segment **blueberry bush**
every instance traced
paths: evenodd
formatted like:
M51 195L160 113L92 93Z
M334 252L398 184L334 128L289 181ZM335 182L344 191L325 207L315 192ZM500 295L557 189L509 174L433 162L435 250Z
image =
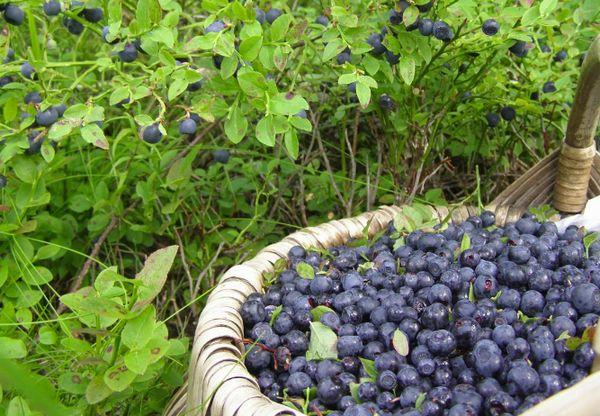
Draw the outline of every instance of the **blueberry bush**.
M467 202L476 196L487 200L515 176L556 147L563 136L581 59L599 29L597 1L416 0L395 2L335 1L327 3L159 0L0 1L0 216L0 375L0 409L10 415L51 414L48 409L87 414L157 414L182 381L187 365L188 340L204 299L223 271L294 228L369 210L379 204ZM44 380L38 392L27 387L40 377ZM144 339L130 338L143 327Z

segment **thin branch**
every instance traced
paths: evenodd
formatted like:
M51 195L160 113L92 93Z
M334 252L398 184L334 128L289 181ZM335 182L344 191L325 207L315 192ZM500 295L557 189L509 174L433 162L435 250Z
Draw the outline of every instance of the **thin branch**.
M323 159L330 179L331 184L337 196L340 201L342 206L345 207L346 203L335 181L333 173L329 160L325 151L321 136L319 131L318 124L318 120L311 112L311 116L313 123L313 130Z

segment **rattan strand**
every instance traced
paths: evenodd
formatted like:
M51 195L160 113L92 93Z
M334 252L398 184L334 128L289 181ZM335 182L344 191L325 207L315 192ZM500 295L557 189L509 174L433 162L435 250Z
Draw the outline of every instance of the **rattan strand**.
M554 190L554 204L555 208L563 212L572 213L580 212L585 206L587 200L588 188L592 167L596 153L595 144L585 148L580 149L564 143L561 152L558 165L558 170L556 182Z

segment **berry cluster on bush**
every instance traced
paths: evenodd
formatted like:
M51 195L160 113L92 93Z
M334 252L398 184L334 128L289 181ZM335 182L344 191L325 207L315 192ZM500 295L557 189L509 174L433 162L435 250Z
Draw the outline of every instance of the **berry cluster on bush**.
M529 213L515 223L496 228L494 213L485 212L457 225L437 226L434 231L413 231L402 237L390 223L386 233L374 241L340 246L317 252L294 246L289 253L289 265L262 294L251 294L241 307L247 341L246 366L255 375L262 392L271 399L314 412L336 416L402 416L516 415L587 376L595 355L590 343L590 330L597 324L600 307L600 242L584 243L585 231L572 225L561 235L553 222L539 222Z

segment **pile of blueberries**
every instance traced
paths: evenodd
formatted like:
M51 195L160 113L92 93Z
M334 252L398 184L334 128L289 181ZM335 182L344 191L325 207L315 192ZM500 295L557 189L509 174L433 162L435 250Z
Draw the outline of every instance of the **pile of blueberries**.
M290 249L288 266L262 294L252 294L241 307L246 339L245 365L255 376L262 392L274 401L294 404L310 414L336 416L429 416L518 415L553 394L578 382L588 375L595 355L590 342L600 311L600 242L585 236L585 230L572 226L560 234L553 222L540 222L531 214L503 227L496 227L494 214L487 211L460 224L437 226L434 232L414 231L400 238L391 223L384 235L367 244L340 246L317 252L297 246ZM312 340L316 308L328 310L317 319L335 334L337 359L307 360ZM393 339L399 329L408 342L408 351L398 350ZM314 270L314 277L300 272L307 264Z

